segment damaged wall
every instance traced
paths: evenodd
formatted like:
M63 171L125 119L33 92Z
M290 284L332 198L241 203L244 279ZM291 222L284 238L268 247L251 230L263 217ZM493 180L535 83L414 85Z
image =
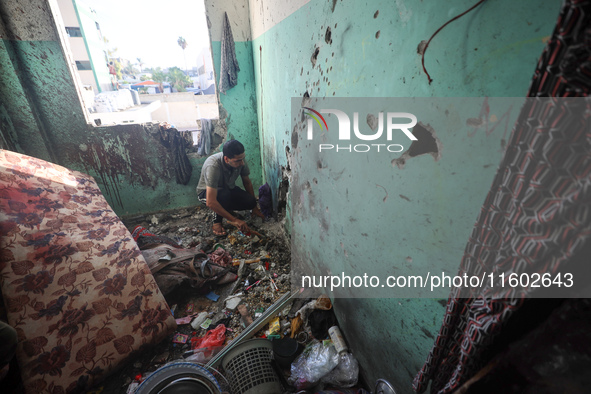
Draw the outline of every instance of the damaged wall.
M208 23L210 27L211 46L216 76L216 83L220 105L220 119L224 119L227 127L227 139L238 139L245 146L249 167L251 171L250 177L257 195L262 182L261 161L259 130L257 119L256 93L254 85L253 45L251 39L251 30L249 16L249 6L247 0L233 1L229 0L217 1L206 0L205 4ZM237 77L237 85L230 89L225 93L219 93L221 46L222 32L224 13L228 14L235 46L236 57L240 70Z
M95 178L112 208L120 215L132 214L197 205L195 189L204 159L193 154L190 159L191 171L186 158L180 158L182 140L174 130L161 131L157 124L96 127L87 123L75 85L75 78L67 65L72 62L62 50L61 20L55 18L52 8L54 1L28 0L24 1L0 3L0 147L36 157L87 173ZM182 177L183 183L176 183Z
M386 273L404 267L421 272L442 265L455 275L473 224L489 188L504 147L504 124L490 134L476 124L481 118L478 107L470 120L460 116L458 108L446 108L444 123L424 125L420 132L437 138L421 138L421 145L405 146L406 153L364 154L349 155L331 152L321 155L291 124L290 98L319 97L524 97L545 41L551 35L561 1L539 3L534 0L519 2L504 0L483 3L480 7L444 28L432 41L425 56L425 64L434 81L430 85L422 69L417 47L448 20L471 7L476 2L465 0L448 3L403 0L364 2L331 0L295 1L287 8L278 2L250 1L254 67L264 177L276 196L285 173L290 177L288 208L292 218L292 254L308 266L310 273L321 269L323 273L340 274L343 260L357 267L356 276L370 270ZM369 383L378 378L390 379L401 393L410 393L412 379L423 364L440 326L446 303L443 299L350 299L336 299L337 314L353 351L359 359ZM493 112L485 116L498 123L504 113Z

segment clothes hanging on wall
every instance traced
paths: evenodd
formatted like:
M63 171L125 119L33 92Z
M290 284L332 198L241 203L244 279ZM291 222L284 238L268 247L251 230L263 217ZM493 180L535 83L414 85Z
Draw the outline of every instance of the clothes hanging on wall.
M220 92L225 94L226 92L237 84L237 75L240 70L236 56L235 45L229 20L227 13L224 13L224 17L221 44L221 54L220 77L219 88Z
M478 275L484 273L552 273L568 264L569 269L580 262L574 258L591 240L591 123L585 112L591 110L588 100L574 104L575 113L563 100L529 100L521 111L504 156L468 242L461 262L459 275ZM422 394L432 379L431 393L452 393L495 357L499 336L508 334L503 331L533 300L528 298L535 290L511 291L498 287L471 290L467 295L460 289L453 290L448 302L442 327L423 367L414 379L413 389ZM564 2L555 30L540 59L528 93L528 97L588 97L591 90L591 28L591 3L578 0Z
M168 148L174 163L174 168L176 180L177 183L185 185L189 182L192 172L192 166L186 152L187 143L184 138L181 132L174 128L169 128L161 126L160 129L160 141L164 147Z
M213 132L213 125L211 119L201 119L201 129L198 148L197 153L202 156L206 156L209 155L211 146L211 135Z

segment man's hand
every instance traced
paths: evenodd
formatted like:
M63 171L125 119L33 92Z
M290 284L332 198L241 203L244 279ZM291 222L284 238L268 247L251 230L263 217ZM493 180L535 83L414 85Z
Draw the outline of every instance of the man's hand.
M265 217L264 214L261 212L258 206L255 206L252 210L252 214L253 214L263 219L264 221Z
M250 230L246 222L239 219L237 219L233 222L230 223L235 226L241 231L246 234L246 233L250 232Z

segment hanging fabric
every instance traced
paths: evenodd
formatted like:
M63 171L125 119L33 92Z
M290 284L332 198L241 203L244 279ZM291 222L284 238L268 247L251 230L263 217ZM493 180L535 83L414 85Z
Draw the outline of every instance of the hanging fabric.
M473 229L460 265L459 275L477 275L487 272L506 273L552 273L568 264L572 268L575 258L591 239L591 125L589 118L589 101L582 102L582 108L566 108L565 100L529 99L521 112L510 138L507 150ZM421 394L432 380L431 393L452 393L484 366L495 356L495 345L508 323L513 321L532 301L533 289L510 291L498 287L478 290L460 296L461 289L454 290L449 298L442 327L423 367L414 379L413 389ZM563 5L556 27L540 59L528 93L528 97L588 97L591 89L591 2L568 0Z

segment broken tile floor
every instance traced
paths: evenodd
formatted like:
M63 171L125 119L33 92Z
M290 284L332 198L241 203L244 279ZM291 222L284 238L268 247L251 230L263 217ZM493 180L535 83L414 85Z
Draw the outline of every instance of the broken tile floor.
M206 207L197 207L124 218L123 222L131 232L138 224L154 234L168 237L176 241L184 248L190 248L199 245L213 246L219 244L236 259L252 259L269 254L268 272L272 275L279 290L274 291L269 280L262 280L260 284L247 291L244 282L247 278L250 285L256 282L257 277L254 271L259 266L266 269L265 263L249 264L234 293L242 293L242 303L246 304L253 320L257 314L271 306L282 295L290 291L289 273L291 264L289 245L284 235L281 222L271 219L263 223L260 218L243 217L252 229L264 235L264 239L253 238L245 236L234 227L223 222L227 235L222 237L214 236L211 228L213 215ZM176 332L188 336L187 344L174 344L172 335L159 344L133 357L123 368L95 387L93 393L124 393L135 378L154 371L168 362L181 359L183 354L190 349L190 338L203 336L207 330L200 328L196 330L189 324L179 325ZM215 302L205 297L207 290L193 288L186 283L166 296L169 306L175 310L174 314L176 319L188 316L187 307L192 304L193 314L205 311L209 312L212 324L226 318L226 343L242 333L241 316L237 311L225 312L225 298L229 295L235 284L235 282L219 286L213 285L212 291L221 297ZM288 319L283 319L284 325Z

